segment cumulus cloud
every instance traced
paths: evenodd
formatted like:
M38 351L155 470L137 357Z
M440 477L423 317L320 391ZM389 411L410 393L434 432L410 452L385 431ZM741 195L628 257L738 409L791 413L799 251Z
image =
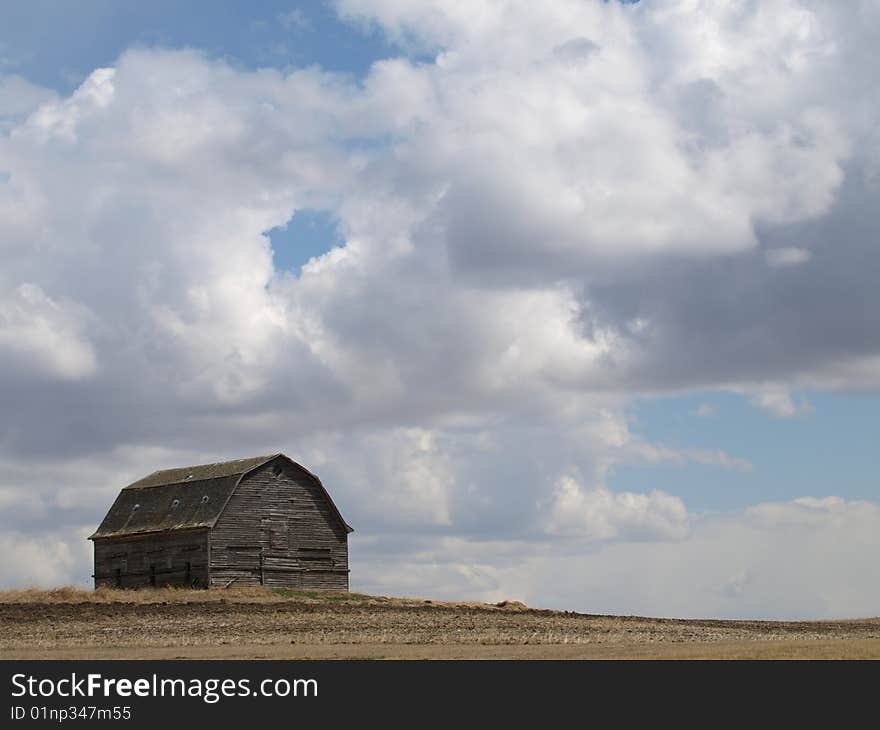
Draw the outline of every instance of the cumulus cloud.
M9 297L0 300L0 351L6 359L6 368L14 369L17 363L28 372L38 369L63 379L77 379L94 374L97 368L96 354L90 342L83 337L84 319L88 316L81 307L72 306L68 309L48 297L38 285L25 283L18 286Z
M859 308L847 287L867 288L856 260L868 252L874 231L853 232L853 219L876 220L862 194L856 145L870 149L872 95L854 57L869 39L860 29L876 26L876 14L867 7L840 14L816 3L784 2L771 9L711 2L650 4L559 3L551 14L524 3L484 6L475 14L454 3L436 2L415 9L399 3L370 3L353 0L340 4L345 14L376 23L392 36L435 50L436 63L415 66L399 60L377 66L370 80L372 88L407 88L413 104L395 106L397 119L409 120L396 154L407 180L437 181L438 196L421 201L422 210L435 210L420 233L448 250L457 275L470 280L545 286L550 280L572 282L583 330L613 344L604 360L614 367L583 373L580 384L635 388L749 380L759 372L793 378L815 374L834 348L843 361L859 360L879 345L867 329L851 326ZM788 243L794 230L835 242L834 263L786 280L772 277L754 256L717 257L766 244L770 266L802 264L812 253ZM596 46L576 68L554 51L587 38ZM815 337L815 321L842 334L834 346ZM814 296L819 279L824 296Z
M396 521L411 525L442 526L451 524L451 502L456 481L456 474L451 464L451 455L438 444L441 434L423 428L397 428L386 431L374 430L358 438L352 439L322 437L315 445L303 446L313 466L338 483L345 484L345 493L354 499L359 494L359 513L390 524Z
M0 82L0 399L0 487L5 498L28 485L35 495L28 534L48 534L51 523L95 523L114 488L158 467L282 449L320 471L364 540L391 533L401 554L418 532L430 532L434 557L460 544L487 546L451 572L448 586L486 585L535 545L608 542L602 555L625 556L627 540L655 540L668 558L698 543L711 552L733 549L709 536L727 522L697 519L676 495L653 491L615 493L607 477L614 464L703 464L749 472L749 462L724 450L648 442L632 433L626 410L633 397L714 388L733 390L782 418L805 412L789 393L799 387L877 387L880 334L869 314L880 306L876 277L880 228L870 154L880 101L863 56L874 44L880 16L868 2L851 9L798 0L766 4L698 0L630 5L595 2L479 4L342 0L341 16L374 26L402 49L358 81L315 68L249 71L190 50L130 50L63 98L15 78ZM268 233L308 208L336 215L344 243L293 273L276 270ZM755 569L730 565L727 592L746 594Z
M678 498L655 490L646 495L627 492L614 493L602 486L586 490L572 475L563 475L557 481L549 511L546 529L547 533L581 537L593 540L625 539L630 540L650 540L680 538L686 535L688 527L688 515L684 503Z

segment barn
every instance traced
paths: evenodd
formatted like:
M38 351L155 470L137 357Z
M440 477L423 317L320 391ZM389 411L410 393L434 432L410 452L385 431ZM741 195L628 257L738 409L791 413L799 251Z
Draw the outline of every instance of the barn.
M298 588L348 590L349 578L347 538L352 529L345 521L318 477L282 453L272 455L157 471L123 488L91 539L94 544L94 586L127 587L165 586L214 587L261 585Z

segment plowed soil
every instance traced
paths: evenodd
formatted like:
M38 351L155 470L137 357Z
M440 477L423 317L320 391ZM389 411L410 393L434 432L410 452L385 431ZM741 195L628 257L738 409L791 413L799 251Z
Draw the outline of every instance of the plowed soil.
M512 601L501 604L451 603L363 596L290 592L280 595L257 589L237 591L81 591L66 589L49 592L0 592L0 655L9 658L541 658L880 658L880 619L809 622L691 620L595 615L534 609Z

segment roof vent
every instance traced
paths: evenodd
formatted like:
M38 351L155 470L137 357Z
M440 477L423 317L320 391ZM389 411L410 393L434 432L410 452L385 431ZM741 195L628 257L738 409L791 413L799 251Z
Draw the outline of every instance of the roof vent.
M201 502L204 504L208 502L209 501L209 497L206 495L205 495L201 498Z
M192 478L193 476L193 474L188 474L185 478L185 480L188 480Z
M172 500L171 507L174 508L178 507L180 503L180 499L176 498Z
M132 508L132 512L135 512L139 510L140 509L140 505L138 504L134 504Z

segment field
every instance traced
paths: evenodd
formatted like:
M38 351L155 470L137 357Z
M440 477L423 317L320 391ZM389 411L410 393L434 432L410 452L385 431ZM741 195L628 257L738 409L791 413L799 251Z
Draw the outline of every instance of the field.
M87 658L249 658L253 659L354 658L418 659L485 658L546 659L633 658L822 658L847 659L880 658L880 618L842 621L796 622L690 620L594 615L534 609L512 601L498 604L460 603L300 591L252 589L209 591L170 589L88 591L67 588L50 591L0 591L0 655L4 658L66 659Z

